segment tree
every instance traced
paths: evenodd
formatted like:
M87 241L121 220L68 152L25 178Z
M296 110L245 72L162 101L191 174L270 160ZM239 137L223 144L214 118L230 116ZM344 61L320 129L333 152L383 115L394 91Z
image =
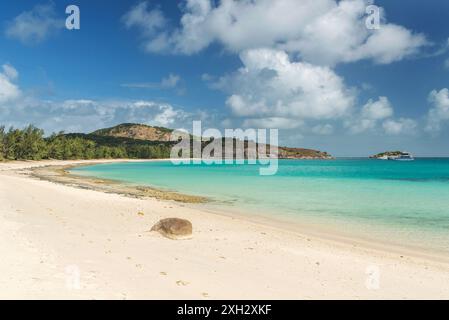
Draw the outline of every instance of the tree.
M0 161L4 159L5 157L4 148L5 130L4 126L0 126Z
M21 130L11 127L8 131L5 136L4 143L5 147L4 148L4 154L6 159L11 160L16 160L20 159L21 156L20 151L20 147L22 143L23 139L23 134Z
M43 139L44 131L33 126L30 125L23 130L23 137L19 146L19 159L30 160L40 160L47 156L47 145Z
M54 133L47 139L47 158L50 159L55 159L62 160L63 158L64 145L65 141L65 137L61 131L58 135Z

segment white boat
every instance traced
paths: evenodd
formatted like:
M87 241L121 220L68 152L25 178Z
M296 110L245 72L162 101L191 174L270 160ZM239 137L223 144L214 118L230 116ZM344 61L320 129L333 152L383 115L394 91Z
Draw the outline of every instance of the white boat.
M414 159L414 158L410 153L406 152L401 152L401 154L395 157L391 157L392 160L399 161L413 161Z

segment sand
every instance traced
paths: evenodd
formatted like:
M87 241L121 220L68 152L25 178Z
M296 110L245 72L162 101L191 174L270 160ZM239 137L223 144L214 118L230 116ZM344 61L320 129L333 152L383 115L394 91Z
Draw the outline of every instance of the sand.
M213 214L202 209L201 205L191 206L179 202L111 193L42 180L31 176L28 169L37 166L64 166L85 163L81 161L0 162L0 298L7 299L275 299L449 299L449 264L443 261L412 255L406 250L389 250L388 246L370 247L353 240L337 241L330 237L320 237L242 218ZM177 217L190 220L195 228L192 240L171 240L149 230L160 218Z

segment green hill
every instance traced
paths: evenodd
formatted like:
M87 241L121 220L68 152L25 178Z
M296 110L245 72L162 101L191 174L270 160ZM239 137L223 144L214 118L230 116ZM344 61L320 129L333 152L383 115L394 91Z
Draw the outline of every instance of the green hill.
M170 141L170 137L173 131L172 129L164 128L165 127L150 126L142 124L127 123L123 123L113 127L101 129L95 131L90 134L92 135L101 136L105 136L121 138L129 138L138 140L157 141Z
M169 158L172 147L179 141L169 141L173 130L161 127L155 127L141 124L125 123L116 126L97 130L89 134L79 133L58 133L45 138L43 130L30 126L22 130L12 128L5 132L4 127L0 127L0 159L13 160L67 159L92 159L115 158L148 159ZM328 159L332 158L328 153L315 150L299 148L279 147L279 158L298 159ZM248 158L252 147L259 146L253 142L233 139L233 158L241 157ZM201 139L202 149L212 142L207 139ZM226 157L224 151L227 139L223 138L221 142L223 150L223 156ZM270 146L266 145L265 150L269 155ZM191 136L186 132L185 135Z

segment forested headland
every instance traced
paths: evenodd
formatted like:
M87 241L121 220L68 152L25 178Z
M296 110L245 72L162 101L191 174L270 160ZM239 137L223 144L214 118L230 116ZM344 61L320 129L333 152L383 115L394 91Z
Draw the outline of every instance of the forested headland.
M113 127L100 129L88 134L80 133L68 133L60 132L46 136L43 130L31 125L22 129L14 128L7 129L0 125L0 160L41 160L46 159L67 160L90 159L153 159L170 158L171 148L179 142L171 140L172 129L141 124L125 123ZM332 156L325 152L315 150L300 148L279 147L278 158L291 159L332 159ZM244 159L248 157L248 147L250 143L247 139L239 148L236 141L243 141L233 138L233 157L237 158L239 154L244 154ZM201 146L202 150L211 142L207 139L202 138ZM222 148L224 152L226 138L222 138ZM192 155L192 144L190 143L190 155ZM271 148L266 145L266 153ZM187 132L187 136L191 137Z
M31 160L54 159L62 160L83 159L131 158L140 159L163 158L169 158L172 142L138 140L134 139L75 133L76 134L54 133L46 137L44 131L32 125L30 125L23 129L11 128L7 129L0 125L0 160Z

